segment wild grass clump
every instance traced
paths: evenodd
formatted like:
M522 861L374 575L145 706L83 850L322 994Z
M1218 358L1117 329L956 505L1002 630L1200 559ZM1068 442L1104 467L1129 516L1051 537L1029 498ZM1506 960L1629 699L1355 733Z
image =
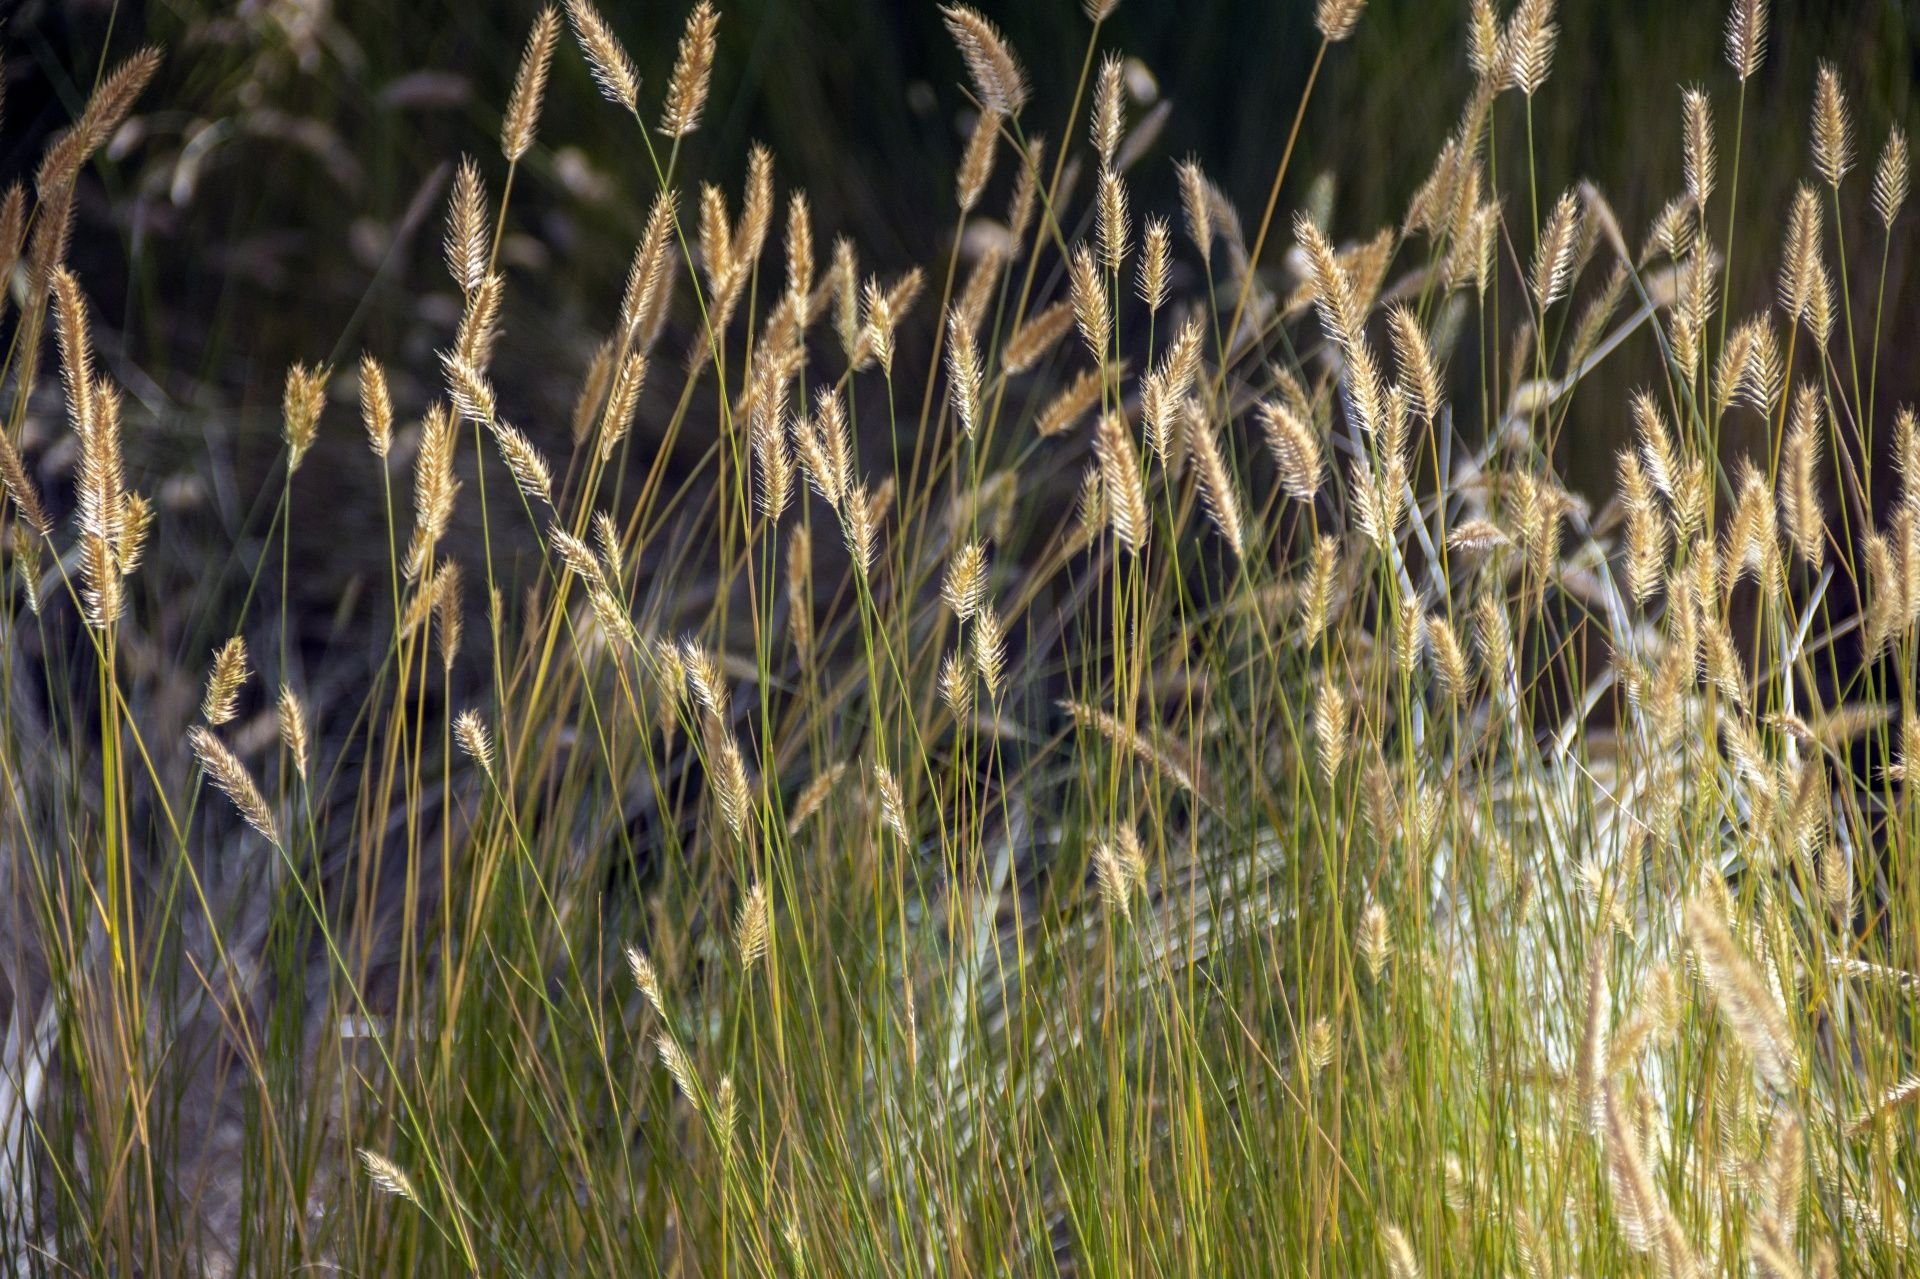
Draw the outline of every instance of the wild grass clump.
M94 305L66 260L75 184L157 66L149 51L102 78L82 116L0 204L0 277L10 282L0 843L0 1252L9 1273L673 1273L1904 1274L1912 1267L1920 1063L1920 828L1909 771L1920 757L1920 428L1877 400L1885 269L1905 228L1908 148L1822 67L1807 148L1742 135L1747 83L1768 55L1762 0L1735 0L1723 67L1675 96L1685 161L1652 225L1628 229L1596 185L1539 190L1530 121L1559 60L1552 0L1473 4L1463 35L1473 79L1457 124L1398 224L1372 230L1280 204L1314 80L1309 78L1258 219L1245 220L1198 160L1161 157L1093 3L1086 51L1014 50L986 15L945 7L973 130L929 265L864 262L759 147L741 179L699 145L723 17L699 0L657 101L607 15L571 0L535 18L493 157L464 160L450 186L444 252L463 312L417 380L388 377L392 352L291 369L244 600L151 548L167 531L122 445L146 420L93 353ZM500 250L547 96L585 82L559 62L580 55L610 107L630 114L650 215L568 424L534 420L494 371L513 291ZM286 602L300 561L360 537L380 546L381 575L340 607L368 654L316 649ZM1560 473L1570 432L1630 423L1611 492L1582 496ZM353 528L312 497L317 461L378 496L385 526ZM1741 169L1809 168L1780 225L1738 205ZM1367 33L1361 0L1320 0L1318 67ZM1627 402L1590 402L1592 374L1626 366L1640 385ZM161 593L197 601L192 633L159 629ZM1778 286L1738 297L1736 262L1761 261ZM1492 145L1501 115L1524 120L1525 155ZM1156 165L1179 207L1142 207Z

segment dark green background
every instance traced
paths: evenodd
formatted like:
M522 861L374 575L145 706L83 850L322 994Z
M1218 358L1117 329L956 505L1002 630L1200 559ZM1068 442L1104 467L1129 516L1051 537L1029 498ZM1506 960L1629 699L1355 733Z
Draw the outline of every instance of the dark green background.
M451 326L455 301L438 261L440 199L450 157L476 153L498 191L497 122L534 4L425 0L250 4L30 0L14 7L3 37L10 90L0 168L28 173L48 132L75 112L105 44L119 57L147 39L168 46L167 67L142 103L139 130L90 184L75 256L107 322L102 342L175 405L221 410L228 422L271 421L288 359L350 359L364 345L424 377ZM780 182L810 191L821 236L849 232L874 270L943 261L952 221L951 178L964 134L963 69L931 3L734 0L723 4L714 98L683 171L738 191L745 144L757 137L774 148ZM563 39L537 150L515 193L516 249L499 377L557 431L594 337L609 319L649 186L630 124L596 95L570 37ZM1680 184L1678 103L1684 84L1710 90L1721 127L1722 189L1730 172L1736 85L1722 55L1723 5L1573 1L1562 5L1560 47L1533 116L1542 201L1584 175L1610 195L1632 239ZM1854 301L1864 314L1880 255L1879 231L1865 208L1871 165L1891 120L1911 124L1920 53L1911 7L1882 0L1775 4L1769 54L1748 92L1733 311L1743 315L1769 299L1788 193L1808 173L1806 124L1816 59L1834 60L1851 96L1862 166L1850 182ZM1305 0L1180 3L1122 0L1102 43L1145 60L1176 107L1158 149L1135 175L1136 208L1176 211L1171 160L1194 152L1239 204L1252 230L1317 43ZM1283 209L1322 171L1337 178L1336 233L1357 237L1398 216L1454 121L1470 82L1464 54L1465 1L1375 0L1351 42L1333 50L1312 103ZM985 4L1021 54L1037 87L1027 127L1059 138L1087 27L1073 0ZM658 101L686 5L610 1L602 6L646 77L643 102ZM1887 403L1917 394L1909 213L1897 233L1889 273ZM1501 155L1521 155L1521 100L1508 94L1499 109ZM185 138L215 128L191 185L179 178ZM394 237L411 206L425 215L411 241Z

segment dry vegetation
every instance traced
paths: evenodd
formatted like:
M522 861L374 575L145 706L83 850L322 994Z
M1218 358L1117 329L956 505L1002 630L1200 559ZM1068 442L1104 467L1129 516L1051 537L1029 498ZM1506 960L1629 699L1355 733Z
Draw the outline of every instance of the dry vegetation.
M576 0L534 22L493 158L464 162L451 188L444 247L465 315L443 340L433 403L396 403L381 358L287 373L284 448L255 584L187 697L130 589L158 517L122 460L141 415L92 357L87 286L64 266L75 183L155 69L150 52L123 63L0 210L6 322L4 737L0 747L0 1270L7 1274L422 1273L1893 1275L1911 1271L1920 1094L1920 822L1906 771L1920 758L1920 435L1911 411L1879 409L1880 299L1847 289L1905 230L1906 138L1854 114L1831 68L1811 106L1811 143L1741 135L1746 83L1767 55L1763 0L1735 0L1721 66L1677 98L1687 160L1653 226L1624 229L1597 188L1537 190L1533 155L1496 154L1488 122L1553 91L1553 3L1472 4L1463 33L1476 87L1400 225L1369 232L1279 205L1310 79L1258 219L1241 217L1195 159L1178 163L1179 207L1149 215L1129 195L1157 154L1094 2L1086 52L1015 50L972 8L945 10L976 116L945 261L863 266L756 149L734 194L696 143L715 65L716 11L695 5L665 90L641 83L615 23ZM490 370L508 287L497 252L555 59L581 56L646 158L652 214L570 426L520 430ZM290 547L364 536L386 543L370 677L333 680L289 652ZM386 528L337 528L292 482L321 433L348 433L356 400ZM1556 477L1555 455L1579 413L1632 420L1613 494L1590 504ZM1783 231L1737 201L1742 166L1809 167ZM1587 373L1638 349L1658 371L1628 403L1584 405ZM1360 0L1319 0L1320 58L1367 34ZM1725 297L1734 257L1779 262L1773 296ZM1043 143L1029 66L1073 87ZM631 430L639 412L665 414L668 446L644 457ZM64 411L68 439L27 438L34 403Z

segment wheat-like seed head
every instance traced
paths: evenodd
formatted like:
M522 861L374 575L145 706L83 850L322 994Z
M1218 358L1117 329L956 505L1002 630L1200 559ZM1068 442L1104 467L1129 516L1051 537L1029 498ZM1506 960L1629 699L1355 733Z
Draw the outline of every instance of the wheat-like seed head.
M872 768L872 776L879 795L881 816L885 825L905 847L912 848L915 842L909 827L905 801L897 778L885 764L876 759Z
M1113 169L1102 169L1099 180L1096 226L1096 234L1102 262L1107 270L1119 274L1130 248L1130 225L1127 190L1124 182Z
M1315 1018L1309 1025L1304 1046L1305 1054L1313 1076L1317 1077L1326 1071L1332 1063L1336 1044L1334 1030L1331 1020L1324 1014Z
M692 1063L685 1051L668 1031L663 1030L657 1038L656 1049L659 1060L668 1071L680 1092L697 1112L701 1109L700 1092L696 1073Z
M1906 135L1899 125L1891 127L1876 168L1873 189L1873 202L1875 211L1889 232L1906 200L1909 189L1909 150Z
M770 916L768 895L764 883L756 883L744 897L739 908L735 925L735 942L742 969L749 970L767 953L770 933Z
M215 727L231 722L237 714L238 692L250 675L245 641L241 636L234 636L217 649L206 683L201 709L202 716L208 724Z
M1101 417L1095 438L1095 448L1100 467L1110 524L1115 536L1128 551L1138 555L1145 548L1151 527L1151 518L1142 482L1138 455L1130 432L1120 414L1110 413Z
M722 817L735 839L745 839L752 808L751 790L743 754L734 736L717 717L710 714L706 718L706 740L710 780Z
M1098 73L1089 129L1091 141L1099 157L1103 170L1112 170L1124 129L1123 102L1123 63L1117 54L1110 52L1104 56Z
M973 331L957 308L949 312L947 357L950 394L955 415L966 438L973 439L978 427L982 373L978 351Z
M1373 982L1378 986L1392 957L1392 943L1387 915L1383 906L1377 901L1368 904L1361 914L1355 946Z
M658 1017L665 1018L661 983L658 972L654 964L638 947L629 945L624 949L632 982Z
M494 754L490 734L477 712L471 709L464 709L456 717L454 723L454 733L456 741L464 753L478 765L489 778L494 777Z
M1328 43L1340 43L1350 37L1358 22L1368 0L1318 0L1314 17L1315 27Z
M552 508L552 473L546 459L525 435L509 423L496 419L489 422L489 429L518 488L526 496Z
M1092 858L1098 890L1106 909L1126 919L1130 919L1130 889L1129 880L1117 842L1111 839L1100 839L1095 842L1092 851Z
M1316 538L1309 559L1302 596L1302 644L1309 647L1317 643L1329 624L1333 608L1338 562L1338 544L1332 536L1323 534Z
M1566 293L1571 280L1580 234L1580 212L1575 193L1569 190L1559 199L1540 232L1531 277L1535 300L1540 310L1545 310Z
M609 100L631 111L637 110L639 78L627 53L589 0L567 0L568 17L598 85Z
M371 1150L363 1148L356 1152L366 1172L376 1187L385 1194L418 1204L420 1196L407 1174L391 1160Z
M1024 71L997 27L971 7L956 4L943 6L941 10L947 28L967 63L976 93L983 106L1008 116L1017 116L1028 100L1029 90Z
M1261 401L1257 411L1267 446L1275 462L1283 491L1294 500L1311 503L1320 489L1325 466L1318 438L1309 424L1285 404L1274 400Z
M1002 367L1008 375L1017 375L1030 369L1042 359L1076 323L1075 307L1067 302L1056 302L1025 321L1015 328L1002 351Z
M435 568L431 584L437 640L444 670L450 671L454 664L463 638L462 575L457 562L446 557Z
M877 534L873 504L873 498L864 482L853 484L846 489L843 509L844 537L849 555L856 570L863 579L871 577L875 559Z
M1396 303L1387 311L1395 358L1401 373L1400 390L1411 412L1431 425L1438 417L1444 397L1443 377L1425 333L1414 313L1403 304Z
M1313 709L1313 723L1317 757L1322 777L1329 787L1333 786L1347 755L1351 735L1352 703L1329 670L1324 673Z
M997 698L1003 685L1005 670L1005 637L1003 624L997 612L990 603L984 603L974 615L972 637L975 669L990 698Z
M1183 213L1187 234L1200 254L1204 268L1211 269L1211 252L1214 235L1211 201L1209 197L1208 184L1197 158L1191 157L1177 164L1177 174L1181 191Z
M372 453L384 460L390 453L393 431L393 407L384 369L370 353L363 353L360 366L360 399L363 423Z
M1726 55L1739 80L1744 82L1755 73L1764 57L1767 31L1767 0L1731 0L1726 31Z
M947 653L943 658L938 675L938 686L943 701L956 721L964 721L970 717L973 709L974 671L963 651Z
M975 207L991 174L1003 117L989 108L980 112L968 141L956 179L956 196L961 213L969 213Z
M1729 1027L1748 1053L1760 1078L1778 1094L1790 1095L1796 1070L1794 1047L1783 1012L1758 971L1739 948L1728 931L1724 916L1704 898L1695 898L1686 910L1687 934L1708 987Z
M646 354L640 349L629 352L614 371L599 425L598 453L603 464L609 461L630 430L636 414L639 397L644 386L649 365Z
M709 92L716 43L715 38L719 15L708 0L698 0L688 19L681 38L666 97L659 132L674 139L684 137L696 129Z
M1165 305L1168 293L1168 279L1171 244L1171 227L1165 218L1155 215L1145 221L1142 245L1142 255L1137 278L1137 292L1151 313L1156 313Z
M1715 171L1715 155L1710 106L1706 93L1698 88L1690 88L1683 93L1683 166L1688 193L1698 209L1704 210L1714 185Z
M43 538L51 536L52 521L18 451L4 430L0 430L0 485L4 485L4 491L12 499L21 518Z
M1505 88L1509 60L1506 29L1495 10L1491 0L1471 0L1468 25L1468 46L1469 64L1478 82L1490 92Z
M307 780L310 754L310 739L308 714L303 703L290 687L282 685L277 704L277 721L281 740L293 759L296 773L304 784Z
M1078 727L1096 732L1110 743L1125 750L1175 784L1188 792L1204 797L1193 770L1150 737L1106 711L1083 702L1068 700L1059 703Z
M518 162L530 148L534 140L546 88L552 55L560 27L558 11L549 6L541 10L532 27L516 76L502 124L501 144L504 156L511 163Z
M1629 1247L1639 1253L1651 1253L1659 1247L1664 1221L1669 1212L1647 1167L1641 1139L1621 1103L1616 1089L1610 1085L1604 1086L1602 1102L1610 1187L1615 1218Z
M1812 146L1816 170L1835 189L1853 162L1852 139L1847 107L1836 69L1830 62L1822 61L1819 66L1812 123Z
M276 847L281 845L277 825L269 807L243 764L213 733L203 726L194 724L188 731L190 745L203 770L219 789L224 792L246 822Z
M309 367L301 363L296 363L288 369L283 396L283 413L284 431L289 450L289 471L296 470L316 439L319 419L325 403L326 389L331 370L327 366Z
M1246 549L1241 505L1233 478L1226 465L1213 430L1204 420L1203 411L1197 400L1189 399L1183 412L1191 427L1188 439L1206 513L1237 558L1244 558Z
M1558 30L1553 18L1553 0L1521 0L1506 31L1503 43L1508 57L1507 84L1530 98L1543 84L1550 71Z
M94 380L88 313L77 280L70 271L63 267L53 271L52 284L56 315L56 332L70 424L83 441L93 432L95 418L92 401Z
M985 548L979 541L969 541L950 558L942 588L943 597L958 619L964 621L972 617L984 601L988 566Z
M1071 298L1074 318L1083 339L1096 364L1105 364L1111 333L1111 318L1107 296L1094 255L1085 244L1074 247L1070 263Z
M450 193L446 221L444 248L448 272L465 294L470 296L483 282L488 272L490 252L489 220L483 181L477 163L469 156L463 156Z
M1100 402L1104 388L1109 384L1109 373L1098 368L1083 371L1047 402L1034 417L1035 433L1044 438L1060 435L1074 427L1088 411ZM1118 367L1124 376L1124 364Z
M1388 1273L1392 1279L1421 1279L1422 1272L1412 1245L1401 1228L1391 1223L1383 1223L1380 1228L1381 1245L1387 1260Z
M1016 245L1022 240L1032 220L1039 197L1040 174L1045 148L1045 137L1036 133L1028 140L1009 200L1006 223L1009 243Z
M827 799L835 793L849 766L845 760L836 762L819 775L812 779L799 795L790 811L788 822L789 835L795 835L823 807Z

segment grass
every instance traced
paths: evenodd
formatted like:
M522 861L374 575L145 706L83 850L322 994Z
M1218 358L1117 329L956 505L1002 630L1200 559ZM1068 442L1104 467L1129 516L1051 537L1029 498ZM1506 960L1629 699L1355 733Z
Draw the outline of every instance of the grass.
M671 1273L1904 1274L1911 1264L1920 900L1910 763L1919 757L1920 441L1911 412L1875 403L1883 318L1847 280L1880 278L1904 228L1905 138L1870 150L1838 76L1821 72L1807 182L1786 229L1736 219L1738 174L1803 166L1800 145L1744 131L1745 83L1767 54L1746 0L1674 123L1686 141L1673 204L1632 240L1597 187L1539 190L1531 114L1562 61L1551 4L1472 14L1475 90L1403 220L1375 232L1280 207L1310 81L1254 224L1189 160L1163 223L1132 207L1141 113L1092 6L1085 50L1032 51L1071 105L1042 125L1027 64L983 15L946 10L980 129L927 268L864 267L754 151L739 191L697 141L715 67L712 10L696 5L663 103L650 100L614 24L578 0L535 23L496 159L462 165L448 207L445 253L464 313L420 378L444 394L396 404L380 351L349 372L295 365L244 604L144 553L169 516L130 488L121 435L143 421L95 360L87 289L63 264L74 190L155 69L145 54L108 74L7 215L5 730L1 740L0 1254L12 1273ZM512 299L499 250L538 130L547 60L583 55L653 178L648 229L567 433L508 421L522 393L491 376ZM368 655L316 666L288 602L310 557L361 538L382 573L341 608ZM1556 473L1570 436L1606 415L1634 423L1613 494L1596 508ZM384 527L356 527L295 479L324 463L378 494ZM218 619L218 653L187 659L157 621L174 591ZM1322 0L1316 70L1368 36L1359 3ZM1589 379L1638 358L1649 375L1630 402L1593 403ZM1779 288L1730 299L1731 253L1779 263Z

